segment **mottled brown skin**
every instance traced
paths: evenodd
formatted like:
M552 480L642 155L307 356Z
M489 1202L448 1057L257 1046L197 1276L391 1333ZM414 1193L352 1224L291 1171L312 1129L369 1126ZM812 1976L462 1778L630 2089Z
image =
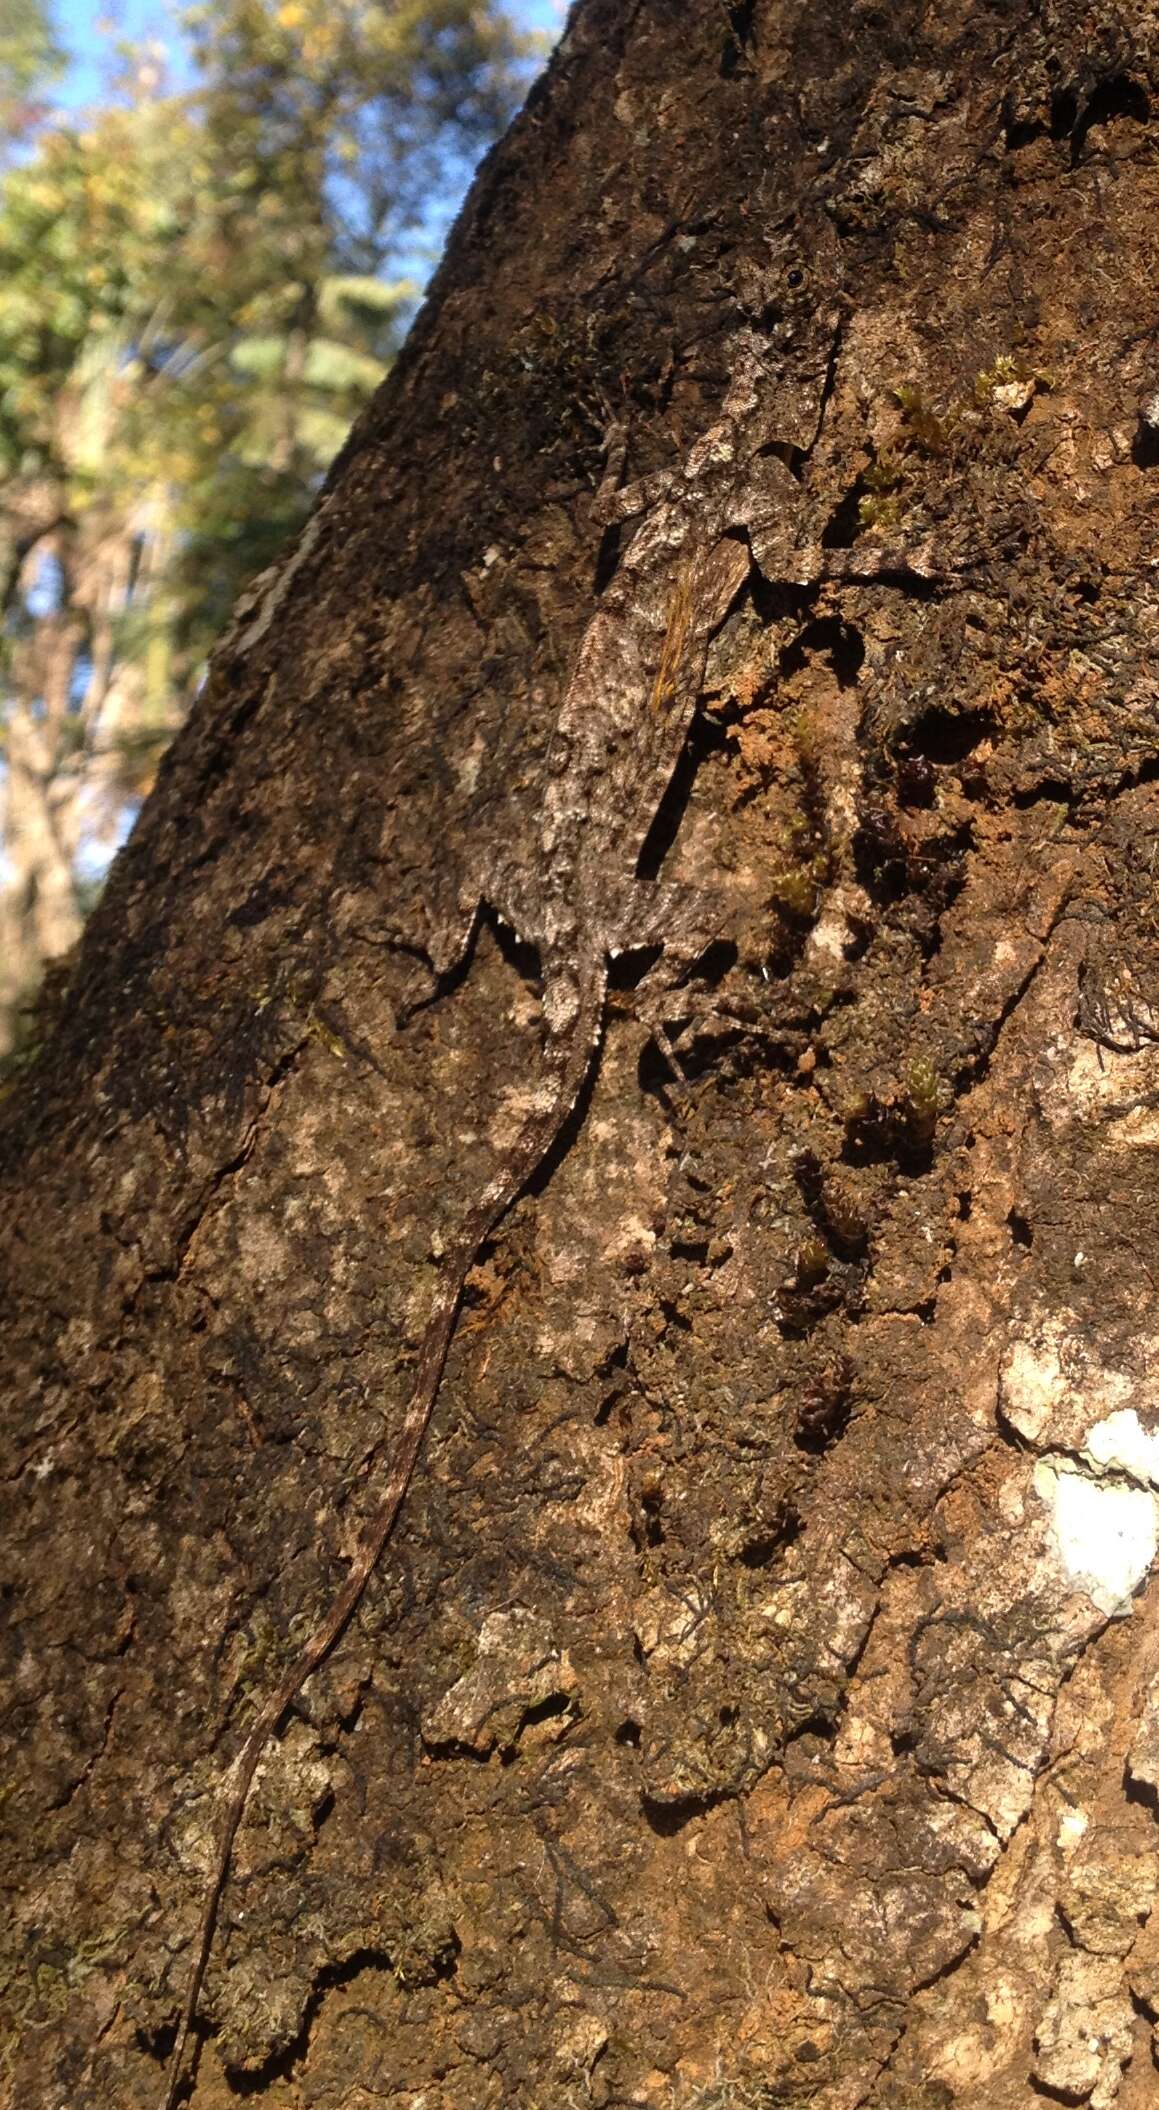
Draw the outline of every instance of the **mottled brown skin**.
M587 860L586 942L677 934L673 960L611 962L603 1043L577 1111L471 1267L405 1518L343 1639L295 1698L252 1786L199 2003L193 2102L352 2110L422 2097L429 2110L723 2109L1012 2110L1058 2098L1134 2110L1153 2100L1159 1708L1154 1589L1146 1564L1107 1608L1066 1562L1057 1490L1146 1523L1155 1403L1159 762L1155 548L1159 53L1152 6L898 8L585 5L529 110L483 171L404 360L352 437L279 597L245 611L116 871L41 1062L4 1105L5 1653L1 2102L156 2105L221 1838L221 1784L371 1533L465 1231L559 1070L543 975L548 906L572 959L576 894L551 878L546 787L583 656L638 654L621 693L647 703L681 567L632 580L681 467L723 416L742 338L761 362L746 505L694 537L747 543L749 578L714 631L675 775L616 821L622 857ZM621 423L643 511L609 534L598 489L608 419ZM583 797L612 773L603 718ZM650 1037L657 1021L681 1055L679 1090Z

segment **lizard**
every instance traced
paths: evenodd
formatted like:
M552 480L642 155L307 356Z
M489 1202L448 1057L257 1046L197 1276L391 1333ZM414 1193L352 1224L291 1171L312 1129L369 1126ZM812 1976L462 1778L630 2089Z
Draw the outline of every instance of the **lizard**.
M752 339L740 343L720 417L694 444L678 468L618 489L626 444L620 427L608 434L608 467L593 511L603 525L642 516L583 634L549 747L535 855L482 876L476 889L464 889L453 944L434 961L441 981L467 958L481 914L489 908L539 951L545 1040L541 1082L517 1139L444 1248L442 1272L421 1339L409 1399L381 1488L344 1580L308 1641L291 1661L245 1736L225 1804L163 2098L163 2110L174 2110L234 1845L262 1753L299 1691L336 1644L364 1595L406 1498L436 1401L466 1282L481 1249L552 1152L586 1090L601 1049L610 963L622 952L658 948L679 953L680 912L672 888L639 878L641 853L683 752L699 699L709 645L764 549L773 549L784 577L786 490L799 509L799 492L783 463L760 448L754 417L767 393L767 375ZM806 584L819 574L816 554L802 551L797 568ZM685 935L685 964L704 947Z

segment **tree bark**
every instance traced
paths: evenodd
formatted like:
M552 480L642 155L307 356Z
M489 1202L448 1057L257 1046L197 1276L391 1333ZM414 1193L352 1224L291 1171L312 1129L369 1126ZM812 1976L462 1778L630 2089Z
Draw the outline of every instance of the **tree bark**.
M1159 1442L1152 1227L1159 1209L1159 778L1157 20L1153 7L1072 0L948 7L585 0L525 112L481 172L405 357L352 436L296 553L231 630L89 929L64 1016L6 1118L7 1691L4 2103L155 2106L183 1991L229 1765L256 1710L335 1592L399 1423L441 1260L535 1093L543 1032L534 957L487 914L464 966L438 978L460 897L488 844L532 848L551 728L580 639L631 531L602 533L593 504L609 422L629 424L631 476L678 465L717 416L742 341L768 371L768 474L796 484L784 548L849 559L885 542L922 560L870 581L764 557L712 648L697 727L648 849L652 868L717 895L720 935L660 1010L682 1077L658 1053L647 958L619 970L596 1080L554 1158L478 1259L403 1520L352 1628L292 1711L259 1779L223 1902L200 2014L193 2102L317 2106L819 2105L834 2110L1153 2101L1152 2018L1159 2010L1159 1645L1154 1588Z

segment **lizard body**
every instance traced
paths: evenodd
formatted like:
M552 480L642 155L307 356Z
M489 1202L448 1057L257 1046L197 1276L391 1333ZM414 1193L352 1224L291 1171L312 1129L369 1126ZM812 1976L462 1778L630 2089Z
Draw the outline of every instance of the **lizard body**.
M249 1731L237 1759L194 1946L194 1957L167 2078L162 2110L173 2110L235 1841L260 1759L287 1708L336 1643L363 1596L405 1499L438 1392L466 1280L482 1246L550 1153L585 1089L601 1045L609 961L623 951L662 945L671 934L669 894L637 877L641 852L683 750L699 697L708 645L751 570L750 549L743 535L744 421L757 398L755 361L743 357L719 422L698 441L675 474L614 496L611 509L623 517L644 514L582 639L549 750L535 863L486 877L465 913L450 959L465 957L482 908L489 905L540 951L546 1036L544 1076L535 1105L512 1149L454 1235L421 1343L409 1403L374 1514L365 1527L346 1578L308 1642L288 1667Z

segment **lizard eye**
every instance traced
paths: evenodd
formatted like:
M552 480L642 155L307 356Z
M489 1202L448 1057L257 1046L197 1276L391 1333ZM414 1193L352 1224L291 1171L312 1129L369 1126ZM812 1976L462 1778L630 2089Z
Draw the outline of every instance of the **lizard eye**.
M787 283L790 288L797 288L804 283L805 274L800 268L794 267L787 272Z

